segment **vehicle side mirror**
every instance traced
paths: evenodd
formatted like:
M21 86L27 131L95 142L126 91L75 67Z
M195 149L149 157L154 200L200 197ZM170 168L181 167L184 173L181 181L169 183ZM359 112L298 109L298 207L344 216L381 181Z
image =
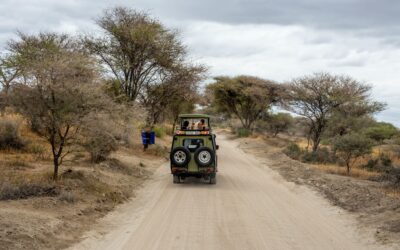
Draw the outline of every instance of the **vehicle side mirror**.
M219 148L219 145L216 145L216 150L220 149Z

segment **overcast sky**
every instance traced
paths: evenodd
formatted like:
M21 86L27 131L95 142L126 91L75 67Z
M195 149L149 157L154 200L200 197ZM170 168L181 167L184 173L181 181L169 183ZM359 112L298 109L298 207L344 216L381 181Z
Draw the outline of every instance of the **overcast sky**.
M194 60L210 66L210 76L249 74L280 81L284 81L310 73L320 71L349 75L374 86L373 97L388 104L388 109L377 116L378 119L394 123L400 127L400 1L396 0L231 0L141 0L133 1L123 0L115 1L93 0L0 0L0 47L5 48L7 40L15 36L17 30L31 33L48 30L71 33L88 32L97 32L93 20L106 8L120 5L146 11L158 18L169 27L180 30L183 41L188 47Z

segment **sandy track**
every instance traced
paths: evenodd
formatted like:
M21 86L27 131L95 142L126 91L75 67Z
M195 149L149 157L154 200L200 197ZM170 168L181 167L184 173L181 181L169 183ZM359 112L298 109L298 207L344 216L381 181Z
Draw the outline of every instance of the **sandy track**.
M187 179L185 184L173 184L168 165L160 167L150 182L140 192L134 200L122 206L99 223L98 228L87 235L85 240L71 249L325 249L378 249L377 245L365 235L361 236L357 232L354 220L348 214L328 204L325 200L306 188L285 181L253 156L243 153L235 142L219 137L219 172L217 185L208 185L196 179Z

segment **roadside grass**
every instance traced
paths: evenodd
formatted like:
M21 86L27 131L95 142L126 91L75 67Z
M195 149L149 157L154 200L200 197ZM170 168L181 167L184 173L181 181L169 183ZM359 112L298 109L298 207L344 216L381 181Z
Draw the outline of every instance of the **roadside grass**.
M347 176L346 168L337 165L325 164L310 164L312 167L320 171L325 172L330 174L334 174L338 175ZM382 175L381 174L377 172L368 171L364 169L357 167L353 167L351 171L350 177L356 178L359 179L367 180L371 177L374 177Z
M382 187L382 192L391 197L398 198L400 198L400 187L384 187L383 189Z
M24 199L32 197L45 196L55 196L59 194L59 189L55 183L51 181L51 174L47 172L43 173L32 173L11 171L3 172L3 174L0 178L0 200L13 200Z

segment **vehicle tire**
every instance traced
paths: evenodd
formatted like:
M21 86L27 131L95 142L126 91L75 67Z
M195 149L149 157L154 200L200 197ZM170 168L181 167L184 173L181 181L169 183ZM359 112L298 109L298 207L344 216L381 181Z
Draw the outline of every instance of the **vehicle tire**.
M209 184L216 184L217 183L216 174L214 173L215 174L211 174L210 177Z
M173 175L173 183L175 184L180 183L180 177L177 175Z
M189 163L191 159L191 155L189 150L183 147L177 147L173 149L170 155L170 159L172 164L179 167L185 166Z
M194 155L196 163L201 167L206 167L213 163L215 159L215 155L213 151L209 148L205 147L199 147L201 148L197 149Z

